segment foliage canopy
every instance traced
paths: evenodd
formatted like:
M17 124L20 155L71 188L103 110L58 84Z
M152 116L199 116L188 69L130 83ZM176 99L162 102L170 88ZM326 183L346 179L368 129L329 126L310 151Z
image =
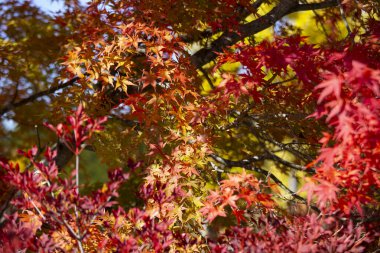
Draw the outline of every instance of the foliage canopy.
M375 252L379 246L380 90L380 39L379 2L375 0L346 1L244 0L148 0L92 0L85 4L75 0L65 0L61 12L46 13L28 0L7 0L0 3L0 135L0 186L3 194L0 198L0 252L204 252Z

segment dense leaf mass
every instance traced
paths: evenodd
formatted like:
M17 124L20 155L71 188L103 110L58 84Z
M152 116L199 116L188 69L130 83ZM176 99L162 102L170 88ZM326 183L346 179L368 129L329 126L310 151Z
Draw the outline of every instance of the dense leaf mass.
M85 4L77 0L61 0L62 10L49 14L28 0L5 0L0 6L0 172L0 252L377 252L379 247L380 155L380 3L374 0L347 1L243 0L169 0L92 0Z

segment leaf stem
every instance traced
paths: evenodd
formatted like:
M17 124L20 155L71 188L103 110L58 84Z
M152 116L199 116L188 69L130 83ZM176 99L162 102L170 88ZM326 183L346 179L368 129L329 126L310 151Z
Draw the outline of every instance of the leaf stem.
M76 157L76 167L75 165L76 173L76 184L77 190L76 190L79 197L79 155L74 156Z
M76 160L76 164L75 168L76 172L76 185L77 201L76 206L75 204L74 208L76 219L76 221L78 229L78 235L80 238L80 222L79 217L78 208L79 192L79 154L78 154L75 156ZM81 251L81 246L80 241L78 241L78 245L80 252L83 252L83 248Z

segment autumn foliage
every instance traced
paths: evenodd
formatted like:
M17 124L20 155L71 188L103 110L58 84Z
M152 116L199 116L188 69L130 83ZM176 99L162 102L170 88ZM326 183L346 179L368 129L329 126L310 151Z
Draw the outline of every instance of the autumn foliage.
M26 0L8 0L0 3L0 117L0 185L3 195L0 199L0 252L375 252L379 248L380 154L380 4L376 1L258 1L242 0L229 1L93 0L85 4L74 0L62 1L62 11L48 14Z

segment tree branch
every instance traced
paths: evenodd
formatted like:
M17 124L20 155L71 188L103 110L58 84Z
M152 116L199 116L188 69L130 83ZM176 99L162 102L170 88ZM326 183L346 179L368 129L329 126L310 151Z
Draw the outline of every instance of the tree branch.
M53 93L57 91L58 90L63 89L74 84L78 79L79 81L79 77L74 77L68 81L40 92L38 92L32 95L17 102L12 102L7 105L1 109L0 110L0 116L1 116L13 109L34 101L39 98Z
M308 170L305 166L304 166L287 161L279 157L275 154L269 150L266 150L266 154L258 156L253 156L246 159L244 159L236 161L225 159L215 154L210 154L210 158L211 157L216 161L228 167L244 167L248 165L250 165L256 162L262 161L266 159L272 160L288 167L301 171L308 173L315 174L315 170L311 169Z
M255 162L262 161L268 158L268 155L255 156L249 157L251 158L243 159L238 161L234 161L226 159L223 158L215 154L210 154L210 158L211 157L216 161L228 167L244 167L248 165L250 165Z
M216 34L217 33L221 32L225 32L225 30L221 29L214 31L210 28L209 28L202 31L196 36L189 35L185 34L179 36L183 42L188 43L192 43L200 40L209 38ZM251 6L247 7L249 8L241 6L242 7L239 12L239 16L237 20L239 22L243 21L251 14L256 10L263 4L265 0L256 0Z
M251 163L255 161L263 160L267 157L265 155L261 156L255 156L250 159L251 160L246 159L239 161L233 161L226 159L223 158L215 154L211 154L210 156L216 161L224 165L224 166L229 168L234 167L239 167L244 168L248 170L254 171L266 177L270 178L280 187L290 194L291 196L305 204L308 205L308 202L303 198L283 184L281 180L280 180L274 175L265 170L255 166L252 166ZM316 206L310 205L310 208L319 213L320 211Z
M290 162L283 159L278 156L272 152L268 149L266 151L270 157L270 159L288 167L293 168L293 169L305 172L312 172L314 175L315 171L313 170L308 171L306 167L301 165Z
M325 8L334 7L338 5L337 1L333 0L329 0L325 2L320 3L304 4L299 4L294 0L282 0L278 5L265 15L253 21L246 24L239 25L239 26L236 32L224 32L219 38L212 42L210 47L201 49L191 56L191 60L194 65L199 68L216 58L218 53L222 52L226 47L230 46L247 37L253 35L270 27L283 17L294 12L320 9Z
M335 7L339 6L337 2L333 0L330 0L328 1L318 3L300 4L293 8L291 13L301 11L306 11L323 9L328 8Z

